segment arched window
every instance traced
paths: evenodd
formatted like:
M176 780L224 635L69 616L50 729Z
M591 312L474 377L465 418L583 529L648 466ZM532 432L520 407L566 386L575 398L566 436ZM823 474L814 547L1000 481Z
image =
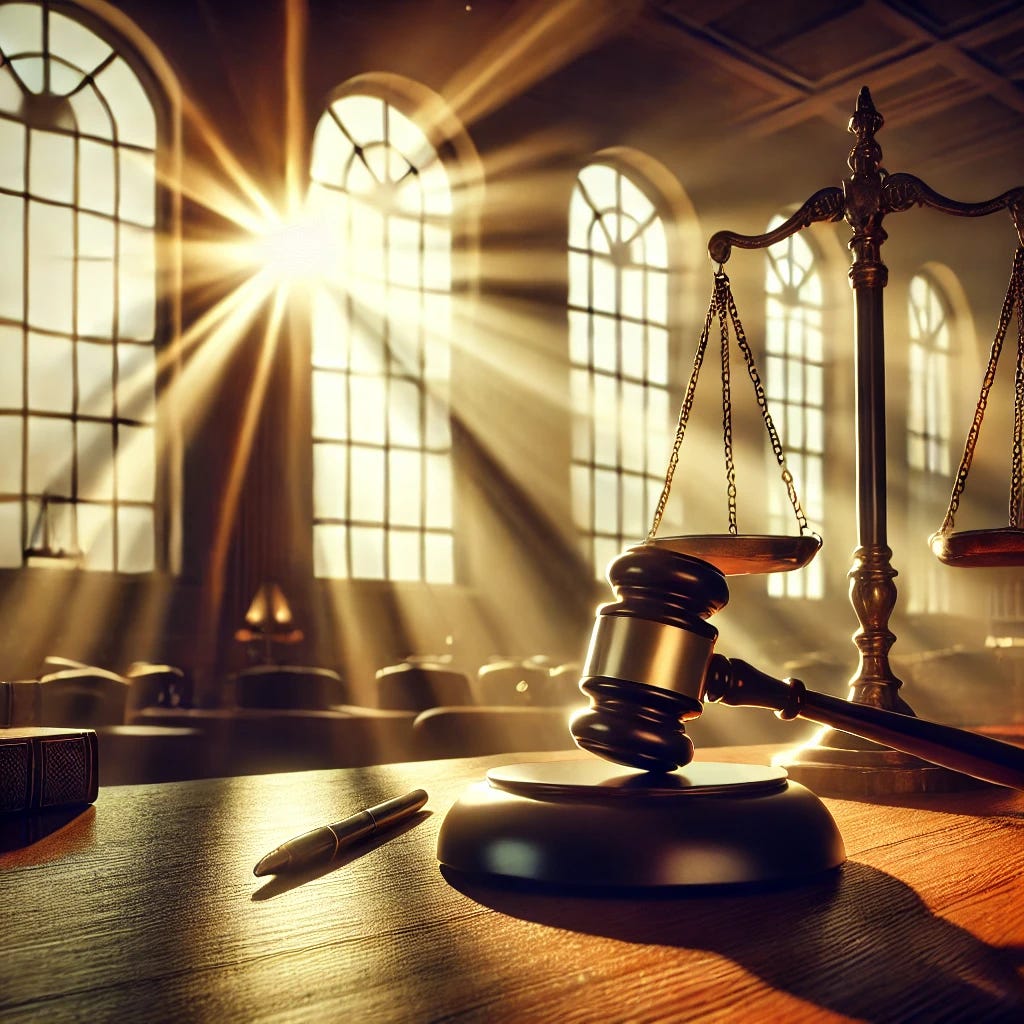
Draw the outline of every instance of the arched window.
M570 200L568 298L570 379L573 411L571 482L574 518L597 577L624 547L643 540L664 480L670 412L669 375L669 256L665 225L656 203L658 198L643 178L614 163L594 162L581 170Z
M32 561L32 552L63 552L87 569L135 573L153 570L158 563L155 382L157 326L155 235L158 226L156 172L158 133L154 105L139 75L145 71L93 18L81 21L75 4L0 3L0 450L0 567L16 567Z
M817 257L809 242L798 234L768 249L766 280L766 393L794 481L811 529L820 532L823 513L825 440L825 378L823 360L823 292ZM780 597L822 598L823 594L823 569L820 557L801 570L768 575L768 594ZM769 510L771 531L785 535L794 531L793 512L780 481L774 455L769 451ZM768 227L771 231L785 219L777 216Z
M380 96L357 92L336 99L320 119L313 141L310 204L339 242L333 284L320 290L314 305L312 390L314 571L318 577L406 580L446 583L454 582L452 448L449 403L453 196L449 169L426 132L414 119Z
M909 544L912 570L908 575L908 611L922 613L947 611L950 601L947 577L926 547L925 540L939 523L936 510L941 508L952 479L950 428L951 399L950 390L952 343L950 305L935 276L924 270L911 279L908 295L909 341L908 359L907 436L908 494L908 527L913 543Z
M909 290L909 354L908 439L907 458L910 469L947 478L950 471L950 402L949 389L950 343L951 337L948 306L936 282L927 273L919 273L912 279Z

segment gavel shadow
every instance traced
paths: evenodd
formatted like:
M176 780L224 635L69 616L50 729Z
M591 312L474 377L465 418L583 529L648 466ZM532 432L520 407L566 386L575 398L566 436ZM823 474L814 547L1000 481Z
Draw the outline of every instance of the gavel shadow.
M621 897L578 895L523 885L494 883L441 868L449 883L474 901L515 918L625 942L713 952L731 960L773 987L830 1011L870 1022L923 1020L1018 1021L1024 1019L1024 982L1017 972L1024 950L992 948L961 928L936 917L911 887L886 873L862 864L850 862L821 879L782 888L742 891L702 890Z

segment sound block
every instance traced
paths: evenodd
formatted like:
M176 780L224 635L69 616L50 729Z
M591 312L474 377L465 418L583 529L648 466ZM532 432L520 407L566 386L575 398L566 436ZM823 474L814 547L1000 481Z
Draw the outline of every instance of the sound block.
M596 760L511 765L488 771L485 780L470 786L451 809L441 826L436 856L442 865L468 874L570 887L622 889L723 885L792 881L834 869L846 860L843 842L831 814L811 791L789 780L783 768L719 763L693 763L672 773L656 774Z

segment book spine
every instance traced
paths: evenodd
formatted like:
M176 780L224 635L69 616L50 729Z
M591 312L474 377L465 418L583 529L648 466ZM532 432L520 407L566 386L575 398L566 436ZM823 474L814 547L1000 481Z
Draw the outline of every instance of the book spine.
M0 731L0 814L42 810L92 803L98 794L98 747L96 733L90 729L51 735L4 737Z

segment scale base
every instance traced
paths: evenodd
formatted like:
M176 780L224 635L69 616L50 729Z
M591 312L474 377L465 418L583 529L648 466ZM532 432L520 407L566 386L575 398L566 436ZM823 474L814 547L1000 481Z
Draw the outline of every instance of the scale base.
M990 787L990 783L935 765L916 757L826 727L807 745L774 759L777 765L784 768L790 778L820 794L832 797L873 797L909 794L960 792Z
M473 875L592 890L735 885L786 882L817 876L842 864L846 853L835 822L819 799L778 767L695 762L673 773L655 774L595 760L512 765L492 770L463 794L445 818L439 834L437 856L442 865Z

